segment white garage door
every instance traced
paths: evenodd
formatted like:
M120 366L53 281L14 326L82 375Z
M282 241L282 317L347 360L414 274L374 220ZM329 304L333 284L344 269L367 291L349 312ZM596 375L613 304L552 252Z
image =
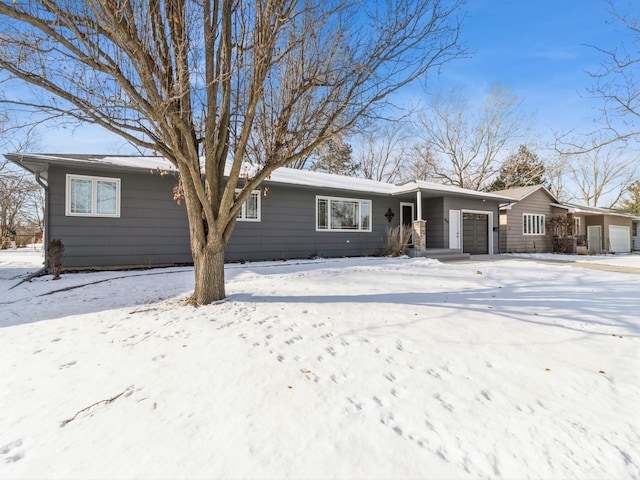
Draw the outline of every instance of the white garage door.
M610 249L611 253L630 253L630 232L629 227L619 226L609 226L609 233Z

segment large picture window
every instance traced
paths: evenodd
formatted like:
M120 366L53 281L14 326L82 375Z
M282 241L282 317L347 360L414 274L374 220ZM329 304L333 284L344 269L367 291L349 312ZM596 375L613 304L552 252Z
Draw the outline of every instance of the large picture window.
M371 216L372 204L370 200L364 200L343 198L327 197L320 197L319 195L316 199L316 229L320 231L371 231Z
M251 193L247 199L243 204L240 210L237 215L237 221L247 221L260 222L260 207L261 199L259 191L256 190Z
M73 216L120 217L120 179L74 175L66 175L66 216Z
M523 235L545 235L545 214L533 214L523 213Z

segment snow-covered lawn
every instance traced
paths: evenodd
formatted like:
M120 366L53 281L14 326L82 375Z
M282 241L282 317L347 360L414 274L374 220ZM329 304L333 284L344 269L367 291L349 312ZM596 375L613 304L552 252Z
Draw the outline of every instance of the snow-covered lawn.
M227 302L195 309L183 304L193 285L191 268L70 274L55 282L46 276L7 290L39 262L32 251L0 252L0 478L567 478L640 479L640 274L602 272L568 265L543 264L514 258L446 265L433 260L372 258L228 265Z

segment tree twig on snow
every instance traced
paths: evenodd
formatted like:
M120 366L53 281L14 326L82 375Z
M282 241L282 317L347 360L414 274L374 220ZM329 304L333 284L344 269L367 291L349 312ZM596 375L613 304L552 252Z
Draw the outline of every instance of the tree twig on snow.
M62 421L61 423L61 427L65 426L77 418L78 415L82 413L91 409L92 408L101 404L109 404L113 402L124 394L129 391L131 387L127 387L124 391L108 399L104 399L94 403L82 409L77 412L71 417Z

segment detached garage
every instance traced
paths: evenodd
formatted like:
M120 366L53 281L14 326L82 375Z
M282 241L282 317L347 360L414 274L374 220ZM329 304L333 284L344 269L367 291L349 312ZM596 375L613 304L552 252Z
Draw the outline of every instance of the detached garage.
M609 225L609 251L612 253L631 253L631 232L629 227L625 226Z

